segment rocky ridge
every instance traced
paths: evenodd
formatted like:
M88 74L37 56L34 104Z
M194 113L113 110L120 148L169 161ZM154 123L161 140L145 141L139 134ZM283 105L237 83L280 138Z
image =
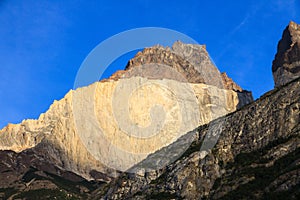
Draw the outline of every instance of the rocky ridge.
M289 199L297 199L300 195L300 153L300 108L300 78L282 88L273 90L254 102L240 110L226 116L217 119L189 133L176 142L180 143L190 137L194 140L189 149L177 160L163 169L143 174L124 174L118 179L109 184L105 199L155 199L160 198L175 199L271 199L279 196ZM217 131L221 132L219 139L213 149L209 150L204 149L200 150L207 135L209 140L213 141ZM149 157L159 158L161 153L157 152ZM174 147L180 146L173 143Z
M149 164L147 160L158 160L170 153L178 153L178 147L192 139L192 145L176 160L169 165L159 170L134 174L124 173L114 180L103 182L86 182L76 175L69 172L60 171L50 162L40 161L38 156L30 149L17 154L11 151L0 152L1 161L0 165L2 177L8 177L2 183L6 186L0 190L4 197L10 197L12 193L17 197L30 196L29 190L36 194L51 197L61 195L64 199L71 197L75 199L162 199L286 199L298 199L300 195L300 159L299 155L300 141L300 89L300 79L299 78L290 83L267 93L259 99L237 111L217 119L182 136L174 143L148 156L148 158L134 167L138 169ZM214 141L218 131L220 135L215 146L209 150L202 148L204 142ZM41 188L45 188L44 194L40 194ZM37 165L44 163L43 168ZM55 195L49 192L57 191ZM14 175L17 170L18 176Z
M201 83L188 83L197 78L191 75L183 76L186 71L192 71L191 66L183 69L178 77L170 76L167 83L188 84L194 91L198 90L199 108L203 105L211 105L211 99L227 98L231 105L221 106L215 103L213 107L220 108L232 112L223 117L217 117L220 113L215 112L215 117L205 115L207 120L204 125L186 134L182 134L174 143L167 145L148 155L147 159L143 160L132 167L137 173L123 173L116 179L107 175L112 173L108 170L103 174L89 167L97 165L91 161L84 167L81 160L67 160L76 154L79 159L89 159L89 152L83 149L76 149L79 140L75 138L77 134L72 123L73 113L69 113L72 103L72 97L77 94L84 96L90 91L96 91L99 100L103 95L107 98L107 94L113 92L110 88L115 87L118 81L134 79L138 83L142 82L146 77L128 73L120 72L110 79L79 90L70 92L64 99L55 103L46 114L41 115L39 120L28 120L19 125L12 125L7 127L8 131L1 132L3 149L15 148L19 153L8 151L2 151L0 155L1 159L0 163L1 175L8 184L1 185L0 194L5 198L24 198L34 194L49 198L53 197L53 191L57 191L63 198L116 199L259 199L299 199L300 195L299 147L300 97L299 93L300 79L296 79L282 86L280 85L254 102L234 111L238 105L239 94L237 86L223 75L223 79L219 79L209 85ZM160 169L146 172L142 169L153 164L172 154L180 154L178 158L168 165ZM68 164L78 175L98 177L99 183L86 182L74 173L66 171ZM133 114L131 117L141 124L147 121L147 117L140 121ZM227 83L224 87L234 89L226 90L219 85L225 79ZM188 143L192 142L188 149L179 149ZM101 106L106 105L104 100L96 101ZM70 138L74 140L76 145L67 142ZM47 133L48 137L40 137L42 132ZM47 190L40 190L43 184L47 186ZM88 100L83 98L80 104L84 104ZM213 148L207 148L217 141ZM162 96L168 96L168 93L162 93ZM73 150L68 152L65 146ZM143 114L136 111L137 116ZM103 170L103 166L99 165L99 169ZM141 94L148 92L147 88ZM74 186L68 189L66 185ZM46 129L44 123L49 124ZM220 96L225 91L226 95ZM159 79L155 81L166 81ZM206 98L212 95L213 98Z
M36 159L42 163L46 160L54 166L58 171L48 169L57 176L63 171L74 173L83 177L88 180L109 181L118 174L118 168L124 170L141 161L149 154L153 153L161 148L170 144L186 132L198 126L235 110L239 107L253 101L250 92L243 96L243 92L233 90L237 85L229 79L228 83L234 86L229 89L224 88L218 79L209 83L212 85L204 84L198 72L191 63L187 64L178 55L174 62L172 56L162 47L145 49L145 57L162 58L168 57L169 65L175 66L172 74L167 68L164 72L172 76L160 77L143 77L144 71L142 75L136 74L135 69L139 69L136 65L142 53L138 54L127 66L125 75L134 72L132 76L108 80L95 83L87 87L68 92L64 98L54 102L46 113L40 115L38 120L24 120L21 124L9 125L0 131L0 149L20 153L29 150L35 155ZM167 128L161 132L165 139L161 142L161 137L155 137L152 143L140 139L140 145L136 145L134 137L124 135L114 117L114 106L112 102L116 88L125 85L123 81L134 87L139 87L139 91L130 96L130 110L129 117L139 126L147 126L151 122L149 118L149 110L153 104L152 94L155 98L158 104L162 103L166 109ZM96 159L84 142L88 135L83 137L78 134L79 131L90 134L92 130L84 125L92 122L100 125L106 135L113 142L101 143L100 156ZM179 131L179 126L182 122L182 112L180 106L185 99L190 97L182 88L187 88L192 91L196 107L186 107L185 113L193 113L197 110L202 114L196 117L198 121L186 123L192 125L183 130ZM207 52L200 46L175 43L174 48L192 48L190 59L201 64L203 62L212 64L207 58ZM129 144L132 151L140 156L135 157L122 154L115 150L112 145L118 145L125 148ZM177 96L160 85L162 85L176 89L181 88ZM32 167L38 170L48 171L40 165L27 166L26 170ZM205 54L207 60L197 60L197 54ZM206 71L211 74L219 72L215 66L211 66L212 72ZM153 87L140 87L142 83L152 83ZM82 118L75 116L74 108L78 109L77 113L84 114ZM117 160L120 166L110 165ZM151 67L149 72L153 72L153 69L162 69ZM141 96L150 97L140 100ZM150 56L147 51L154 51ZM99 141L94 138L89 141ZM155 60L159 64L162 60ZM83 124L77 127L76 123ZM173 79L177 74L179 78ZM161 75L160 71L156 75ZM145 147L148 151L144 152Z
M219 71L214 64L207 51L205 45L185 44L177 40L172 47L164 47L159 45L145 49L135 55L133 59L129 60L125 70L116 71L108 80L116 80L138 76L156 79L167 79L176 80L180 82L198 83L202 83L207 85L216 86L217 88L235 91L238 95L240 103L238 108L253 101L253 97L251 92L243 89L230 78L225 72L221 73ZM154 64L159 68L166 68L166 70L155 70Z
M228 77L226 73L220 73L213 63L206 50L206 46L204 45L185 44L177 40L172 47L163 47L159 45L150 48L146 48L142 51L137 53L134 58L129 61L125 69L126 70L121 70L111 76L110 79L115 80L122 78L127 78L136 75L129 70L132 70L133 68L136 73L136 68L145 65L153 63L167 66L174 69L180 73L181 77L180 81L185 81L191 83L203 83L209 85L213 85L223 89L232 90L239 92L247 92L238 85L230 78ZM158 78L172 79L179 80L174 74L170 74L169 71L164 71L164 73L156 74L153 70L145 71L143 68L143 76L149 78L153 77Z

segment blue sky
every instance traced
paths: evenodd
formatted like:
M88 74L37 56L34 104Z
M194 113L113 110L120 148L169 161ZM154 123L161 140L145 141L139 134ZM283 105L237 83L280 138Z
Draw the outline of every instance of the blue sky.
M278 41L281 37L283 30L290 20L300 23L300 3L296 0L275 0L215 1L192 1L188 0L182 1L151 0L105 1L40 1L28 0L24 1L2 0L0 4L0 109L0 128L9 123L17 123L27 118L37 118L39 114L46 111L54 100L61 99L73 86L77 71L85 58L92 49L102 41L120 32L130 29L142 27L162 27L172 29L183 33L193 38L201 44L206 44L208 52L220 70L224 71L245 89L253 91L254 97L256 98L273 88L271 65L275 54ZM133 56L132 53L115 62L110 72L125 67L127 56Z

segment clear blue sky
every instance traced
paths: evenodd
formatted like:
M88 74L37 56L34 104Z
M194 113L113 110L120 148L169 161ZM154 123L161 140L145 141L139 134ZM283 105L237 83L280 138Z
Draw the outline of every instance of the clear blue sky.
M10 122L17 123L26 118L37 118L41 112L45 112L55 99L60 99L72 88L77 71L87 54L100 42L115 34L129 29L141 27L163 27L173 29L186 34L202 44L206 44L211 57L221 71L226 71L230 77L245 89L251 90L256 98L274 87L271 71L271 66L276 50L278 40L281 38L282 32L291 19L300 23L300 4L298 0L277 0L213 1L186 0L182 1L152 0L105 1L41 1L29 0L25 1L1 0L0 6L0 128ZM121 60L118 64L120 69L124 67L126 62Z

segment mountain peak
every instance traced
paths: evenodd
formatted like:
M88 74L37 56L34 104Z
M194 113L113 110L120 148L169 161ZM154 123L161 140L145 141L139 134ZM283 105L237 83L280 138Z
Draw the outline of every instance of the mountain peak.
M291 29L295 29L295 30L299 29L300 25L293 21L290 21L288 25L289 28Z
M206 45L192 44L187 44L177 40L171 47L164 47L160 45L155 45L155 46L146 48L136 54L128 63L124 70L120 70L111 76L109 80L117 80L121 78L128 78L134 76L139 76L158 79L171 79L183 82L196 83L202 83L215 86L222 89L233 90L239 92L244 92L244 90L224 73L220 73L217 67L215 66L206 49ZM147 68L146 65L159 65L162 67L158 71L152 67Z
M300 73L300 25L292 21L288 25L283 32L282 37L278 44L277 49L277 53L274 60L273 59L272 69L275 85L277 87L285 84L298 77L299 77Z

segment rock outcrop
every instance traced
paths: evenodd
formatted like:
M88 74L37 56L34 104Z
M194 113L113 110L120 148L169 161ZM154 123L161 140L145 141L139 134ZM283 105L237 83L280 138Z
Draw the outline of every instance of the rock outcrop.
M149 48L138 54L128 64L125 71L120 71L107 80L69 92L61 101L55 101L48 111L40 116L38 120L25 120L20 124L8 126L0 131L0 199L30 199L38 196L39 199L214 199L300 199L300 78L292 78L288 72L297 72L298 49L292 53L291 46L285 38L279 45L279 50L273 63L274 79L277 87L249 105L251 93L243 90L224 74L215 76L216 68L204 73L200 69L204 69L212 64L207 55L204 46L187 45L180 43L175 43L172 49L159 47ZM108 163L116 160L125 167L131 167L125 172L121 173L115 163ZM96 127L101 127L105 136L100 140L91 133L99 131ZM132 154L124 154L117 151L116 146L124 149ZM291 23L284 35L289 33L295 24ZM161 129L161 124L152 122L165 122L166 129ZM146 135L157 129L161 130L158 134ZM299 38L297 30L290 39ZM190 131L197 123L203 125ZM93 147L94 152L87 148L86 143ZM290 66L285 63L295 63Z
M118 178L109 182L88 182L71 172L66 172L49 162L46 151L43 159L30 149L17 153L10 151L0 151L0 166L1 172L0 197L6 199L12 196L16 198L33 197L37 195L41 198L57 197L64 199L164 199L299 199L300 191L300 152L300 89L300 78L279 89L275 89L267 93L259 99L237 111L215 120L194 130L179 138L175 143L156 152L134 167L139 168L149 160L162 159L168 152L173 153L190 138L193 142L190 147L176 160L169 165L159 170L137 174L124 173ZM202 148L204 139L215 140L216 130L221 133L215 146L210 151ZM40 151L47 149L41 146Z
M218 88L237 91L238 92L246 92L230 78L224 73L220 74L220 73L214 64L209 56L205 45L185 44L179 41L178 41L173 44L172 48L167 47L165 48L159 45L149 48L145 48L142 52L138 52L134 58L129 61L124 71L119 71L111 76L110 79L117 80L120 78L127 78L135 75L129 71L132 69L136 70L136 68L145 65L153 63L167 66L176 70L182 77L181 81L185 81L191 83L204 83L204 84L217 86ZM153 70L145 71L143 68L143 76L146 76L148 78L153 77L157 78L172 79L178 80L178 78L168 71L163 72L165 73L156 74ZM252 96L249 93L249 99L251 100Z
M221 89L232 90L237 92L240 104L236 107L239 108L253 101L253 97L251 92L243 89L224 73L220 73L210 58L205 45L185 44L179 41L176 41L171 48L167 47L166 48L158 45L150 48L146 48L142 51L137 53L135 57L129 61L125 69L118 71L111 76L108 80L116 80L138 76L156 79L167 79L176 80L180 82L199 83L214 86ZM159 68L166 68L166 70L156 70L155 65Z
M154 160L162 159L166 152L174 152L188 138L193 137L193 143L181 157L163 169L142 174L124 174L107 186L105 199L155 199L159 198L172 199L271 199L275 198L286 199L298 199L300 194L300 125L300 79L298 78L283 88L274 90L266 94L256 101L238 111L213 121L187 134L168 147L167 151L162 150L151 155L143 162L147 164L147 159ZM216 131L220 131L220 137L212 150L201 149L205 142L214 141L216 136Z
M300 25L296 24L296 23L291 21L284 31L281 39L278 44L277 53L273 62L272 69L275 85L277 87L281 86L300 76Z
M103 182L89 182L76 174L62 169L55 165L52 160L48 160L49 153L45 152L47 149L40 145L39 145L38 149L44 152L44 156L39 155L31 149L28 149L19 153L16 153L12 151L0 151L0 174L1 178L0 185L0 199L74 199L81 199L89 197L88 193L92 193L96 188L100 188ZM106 174L101 176L106 177Z
M134 137L122 137L123 131L119 130L119 125L114 118L114 114L112 102L114 92L119 83L118 81L106 82L99 82L92 85L87 88L83 88L76 91L71 91L61 100L55 102L45 114L42 114L38 120L25 120L21 124L13 125L9 125L0 131L0 148L3 150L12 150L16 152L20 152L27 149L36 147L39 143L51 143L47 151L51 156L51 161L64 169L78 173L86 178L89 178L89 171L94 170L105 172L105 166L95 159L87 149L78 134L78 128L75 124L76 120L73 115L74 107L73 97L76 96L76 103L84 106L78 108L80 112L85 113L86 107L84 103L89 100L84 98L90 95L90 91L95 91L95 113L96 121L108 137L118 146L124 148L127 146L128 150L141 154L136 163L145 158L147 154L142 154L145 151L151 153L162 147L170 144L176 140L183 132L178 133L181 123L181 117L180 104L177 102L179 97L173 96L168 90L164 90L159 85L160 81L151 80L152 86L141 89L132 98L129 106L133 109L130 114L134 122L141 126L144 126L151 122L148 109L153 105L166 101L165 105L168 124L162 133L165 138L163 144L158 136L154 138L153 142L139 140L135 142ZM236 92L229 90L223 90L213 86L208 86L204 84L192 84L188 86L192 88L199 103L197 108L199 113L198 122L189 122L195 126L198 124L204 124L221 115L234 111L239 103L238 96ZM102 159L106 158L109 159L113 155L117 157L113 160L118 160L129 168L133 161L129 158L123 157L115 152L109 152L111 143L107 143L102 145ZM156 98L156 102L144 102L148 100L154 101L152 98L146 98L145 101L138 101L139 95L149 95L151 92ZM143 80L148 82L145 78L133 77L127 80L138 85ZM163 82L171 85L186 84L170 80ZM89 114L84 114L86 118L80 120L93 121ZM36 151L37 156L46 153ZM194 127L189 127L185 132L193 129ZM191 107L185 111L189 112L194 107ZM81 131L87 130L85 126ZM210 98L215 98L213 103ZM182 93L182 97L188 93ZM158 88L153 84L158 84ZM146 146L151 144L155 146ZM149 147L147 151L144 148ZM220 101L219 105L215 104ZM176 115L174 119L172 115ZM140 141L140 145L136 144Z
M0 149L20 152L31 149L38 158L46 156L48 161L61 169L75 173L89 180L94 179L106 181L117 175L119 170L124 171L143 160L150 154L174 142L184 134L198 126L231 112L252 101L252 94L244 91L225 75L220 74L209 58L204 46L194 45L189 45L177 42L172 49L159 47L145 49L142 53L138 53L128 64L125 71L114 74L111 79L95 83L89 86L70 91L63 99L54 102L46 113L42 114L37 120L24 120L21 124L9 125L0 131ZM97 174L106 174L106 177L101 176ZM153 135L145 135L145 131Z

